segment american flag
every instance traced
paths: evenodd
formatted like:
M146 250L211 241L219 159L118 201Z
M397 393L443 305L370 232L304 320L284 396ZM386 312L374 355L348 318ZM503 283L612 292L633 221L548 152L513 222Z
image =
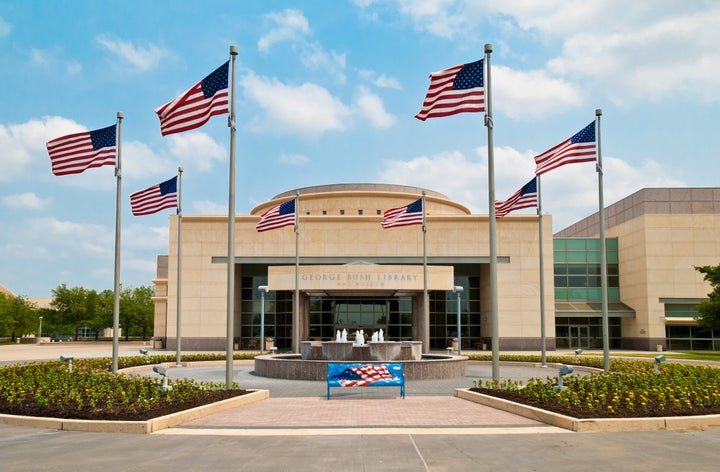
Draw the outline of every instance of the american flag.
M106 128L67 135L50 141L46 144L51 161L53 175L59 175L76 174L84 172L88 168L98 167L106 165L115 165L116 159L116 124Z
M136 192L130 195L130 199L132 214L136 216L152 214L167 208L173 208L178 206L177 196L177 176L164 182L152 186L144 190Z
M295 221L295 214L296 198L276 206L272 208L262 215L260 220L256 226L257 231L260 232L280 228L285 226L294 225Z
M582 130L570 138L539 155L535 157L536 167L535 174L538 176L542 174L566 164L596 161L597 150L595 132L595 122L592 122Z
M484 72L483 67L485 60L481 60L463 65L459 65L430 74L430 84L421 110L414 118L424 121L428 118L448 116L464 112L485 112Z
M385 211L381 225L384 229L388 228L418 224L423 224L423 207L422 198L406 206L398 208L390 209Z
M330 380L335 381L340 385L346 387L362 387L380 381L397 381L398 378L391 374L385 364L366 364L359 367L349 367L342 372L332 377Z
M538 203L537 182L537 177L534 177L531 181L526 184L509 198L505 202L497 201L495 203L495 214L496 218L501 218L512 211L520 209L537 207Z
M160 120L162 136L194 129L203 126L212 116L224 114L229 112L229 92L228 83L229 65L228 61L183 94L155 110Z

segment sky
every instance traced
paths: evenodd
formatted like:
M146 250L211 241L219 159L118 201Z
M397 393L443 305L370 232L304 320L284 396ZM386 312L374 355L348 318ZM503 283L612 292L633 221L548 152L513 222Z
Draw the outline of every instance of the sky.
M477 213L488 213L488 136L481 113L465 113L421 122L413 117L421 108L431 72L484 58L484 44L490 44L495 197L504 200L535 176L534 156L569 138L594 120L596 108L602 110L600 134L604 202L607 206L645 187L717 187L720 174L720 3L714 0L545 0L349 0L263 1L0 0L0 255L0 283L19 296L48 298L60 284L98 290L113 289L114 279L116 178L110 165L75 175L53 176L45 142L67 134L111 126L122 111L121 280L124 288L152 285L158 255L167 254L169 210L138 218L131 215L129 194L174 177L181 165L183 214L227 214L230 137L226 116L216 116L199 129L163 137L154 110L182 93L229 59L229 46L237 45L237 95L236 214L244 214L281 193L301 187L337 183L388 183L415 186L440 192ZM554 233L598 210L598 177L594 163L579 163L554 170L542 176L542 212L552 216ZM534 214L532 208L514 214Z

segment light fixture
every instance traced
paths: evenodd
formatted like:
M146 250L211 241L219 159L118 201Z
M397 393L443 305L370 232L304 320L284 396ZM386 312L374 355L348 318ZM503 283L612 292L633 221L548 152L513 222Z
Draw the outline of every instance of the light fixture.
M165 391L171 389L168 385L167 374L167 369L161 365L154 365L153 367L153 371L161 376L162 376L162 384L160 388L161 391Z
M564 390L566 387L563 386L563 379L562 381L563 376L573 373L573 367L571 366L566 365L562 365L559 370L558 379L558 385L553 389L558 390Z
M661 363L666 361L666 356L664 355L659 355L655 357L654 362L654 368L655 374L660 374L659 365Z
M149 352L147 349L141 348L143 349L139 349L139 351L140 355L144 357L145 361L143 362L148 363L149 361Z
M73 357L69 356L65 356L61 355L60 357L60 361L67 363L69 372L72 373L72 365Z
M578 360L578 356L583 353L583 349L579 348L575 350L575 354L574 359L576 361Z

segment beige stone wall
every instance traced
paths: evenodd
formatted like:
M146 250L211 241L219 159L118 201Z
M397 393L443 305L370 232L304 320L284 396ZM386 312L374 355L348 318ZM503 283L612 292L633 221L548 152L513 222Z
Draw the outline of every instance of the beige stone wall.
M614 227L607 232L607 236L617 236L619 244L621 299L638 312L636 319L625 319L623 327L623 337L665 338L664 306L659 298L705 298L712 288L703 279L703 275L695 270L695 266L720 264L720 214L647 214Z
M536 217L529 217L508 215L497 222L498 245L497 250L498 256L507 255L511 258L510 264L498 264L498 300L499 338L539 338L541 329L540 302L540 253L538 221ZM550 215L543 215L543 254L545 317L546 336L554 338L555 334L554 312L553 257L552 222Z
M362 261L364 257L409 258L407 264L423 263L423 235L420 225L387 229L381 229L382 216L376 212L406 205L421 196L388 192L347 192L338 194L302 195L298 207L300 216L299 251L302 265L303 258L355 258ZM213 258L225 258L227 254L227 216L185 215L182 220L182 338L223 338L226 333L227 268L225 262L213 262ZM499 257L510 262L498 264L498 303L501 335L514 338L539 337L539 254L537 217L533 215L508 215L497 223ZM463 206L438 196L427 196L427 258L458 257L489 257L488 215L473 215ZM252 211L253 215L238 215L235 222L235 257L240 258L295 257L295 234L292 226L259 233L255 229L260 214L287 199L277 199L259 206ZM174 337L177 290L177 217L173 214L170 218L170 233L167 281L167 318L156 313L156 335ZM544 218L544 245L546 292L546 323L548 336L554 336L554 311L552 283L552 224L549 216ZM239 297L239 272L236 276L236 297ZM489 310L489 300L483 300L483 311ZM239 314L235 313L235 326L239 325ZM491 333L482 325L488 337ZM155 310L163 310L159 303Z

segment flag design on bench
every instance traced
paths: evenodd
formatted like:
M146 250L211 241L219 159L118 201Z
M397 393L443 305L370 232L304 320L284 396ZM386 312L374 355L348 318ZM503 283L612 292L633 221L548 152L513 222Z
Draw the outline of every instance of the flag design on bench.
M329 379L337 382L342 386L346 387L361 386L365 386L380 381L397 381L399 379L391 374L385 364L366 364L359 367L350 367Z

